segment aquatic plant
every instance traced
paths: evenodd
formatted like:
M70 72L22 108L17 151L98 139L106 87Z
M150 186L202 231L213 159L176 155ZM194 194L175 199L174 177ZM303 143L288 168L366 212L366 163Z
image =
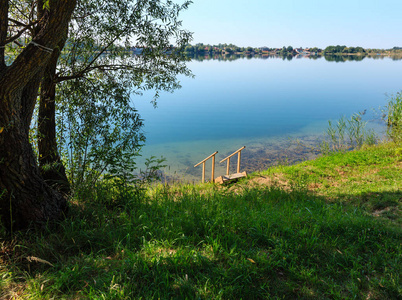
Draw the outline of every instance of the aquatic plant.
M384 115L386 117L387 127L387 133L390 138L395 142L401 142L402 138L402 92L398 92L395 96L391 96L387 106L386 107L386 111Z
M378 139L373 129L366 129L367 121L363 121L363 117L367 111L363 111L352 115L348 120L344 115L334 123L330 120L328 121L329 125L325 133L326 139L320 144L321 152L327 154L333 152L341 152L360 148L364 145L372 145L376 144Z

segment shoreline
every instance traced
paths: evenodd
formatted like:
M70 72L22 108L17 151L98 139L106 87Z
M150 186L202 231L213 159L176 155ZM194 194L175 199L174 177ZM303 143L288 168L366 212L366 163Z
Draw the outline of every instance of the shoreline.
M241 159L241 172L253 173L265 170L273 166L282 165L291 165L316 158L320 155L319 146L323 136L321 135L305 135L292 138L288 137L270 138L262 140L252 141L249 143L245 143L246 147L242 152ZM189 154L180 157L180 162L176 162L169 164L169 160L165 163L169 166L161 170L161 181L164 183L176 182L187 183L196 183L201 181L202 167L193 168L197 161L191 160ZM219 152L215 165L215 178L226 173L226 163L219 164L220 156L225 157L231 154L235 150L232 146L233 150ZM235 173L237 165L237 155L235 155L231 161L230 166L230 173ZM209 160L206 164L206 179L210 181L211 163Z

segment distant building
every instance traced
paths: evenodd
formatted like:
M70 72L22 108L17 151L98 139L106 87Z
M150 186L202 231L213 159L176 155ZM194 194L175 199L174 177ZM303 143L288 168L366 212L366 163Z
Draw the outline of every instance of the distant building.
M295 48L294 50L297 54L304 55L310 55L310 51L308 51L308 49L299 48Z

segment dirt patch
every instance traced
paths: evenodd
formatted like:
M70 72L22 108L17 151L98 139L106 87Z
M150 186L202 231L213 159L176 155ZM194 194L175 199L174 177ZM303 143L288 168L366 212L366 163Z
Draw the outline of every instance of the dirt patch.
M261 175L257 177L250 179L249 184L251 186L260 186L277 187L284 188L282 189L289 190L290 188L290 184L288 180L281 174L273 174L269 176L265 176Z
M343 170L339 168L334 169L337 171L339 176L344 177L342 176L347 176L347 172L346 172Z
M308 189L313 191L319 189L323 186L321 183L311 183L309 184L308 185Z
M387 207L382 209L376 210L371 214L375 217L382 217L386 214L390 212L394 214L399 214L400 212L400 211L397 207L391 206Z

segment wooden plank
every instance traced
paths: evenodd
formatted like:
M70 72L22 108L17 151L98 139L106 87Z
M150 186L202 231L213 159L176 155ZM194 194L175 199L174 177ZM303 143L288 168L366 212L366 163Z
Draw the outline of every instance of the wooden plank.
M238 173L232 174L228 176L225 177L228 177L228 180L238 179L239 178L246 177L247 175L247 173L245 172L241 172L243 173Z
M217 183L221 184L236 180L240 178L247 177L247 173L245 172L241 172L243 173L237 173L229 175L226 175L220 176L215 179L215 183Z

